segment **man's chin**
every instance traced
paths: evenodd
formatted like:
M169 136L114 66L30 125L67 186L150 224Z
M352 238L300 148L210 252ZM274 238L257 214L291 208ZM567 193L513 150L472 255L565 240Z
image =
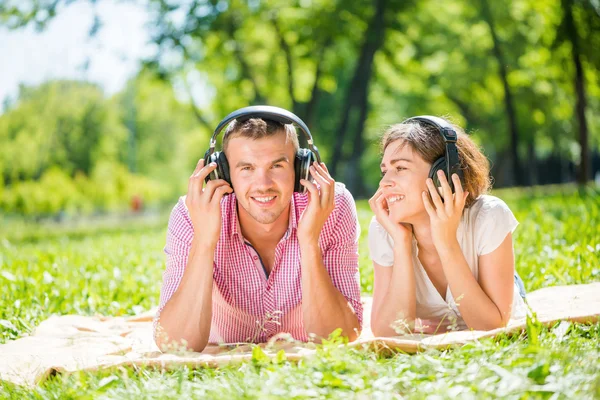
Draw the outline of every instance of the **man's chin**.
M273 223L278 219L282 212L278 212L267 210L251 210L250 215L255 220L259 223L264 224L269 224Z

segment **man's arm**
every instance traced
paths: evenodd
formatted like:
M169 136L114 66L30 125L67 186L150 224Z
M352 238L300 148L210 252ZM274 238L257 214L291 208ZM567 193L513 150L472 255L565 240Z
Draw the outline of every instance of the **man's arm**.
M350 341L355 340L360 333L360 325L356 312L348 301L334 285L324 265L318 244L309 243L301 244L300 248L302 259L302 280L301 280L303 296L302 306L304 327L307 333L313 333L320 337L325 338L337 328L342 328L342 335L348 337Z
M331 332L338 328L342 328L342 335L354 340L359 336L361 327L362 308L358 275L358 256L357 252L359 227L354 202L339 196L349 204L341 204L336 223L330 234L335 236L332 244L324 251L319 247L318 239L327 219L335 207L335 184L324 165L314 164L311 168L311 173L319 185L320 189L310 182L302 180L310 194L309 204L303 215L298 227L298 238L300 246L302 275L301 283L303 296L302 305L304 327L307 333L313 333L322 338L326 338Z
M212 315L212 297L213 275L214 249L205 247L194 238L191 246L189 258L179 285L177 289L161 311L158 322L156 337L156 344L164 351L181 350L177 347L183 346L187 349L200 352L206 347L209 338Z
M176 350L183 345L185 348L200 352L205 348L209 338L212 315L212 299L214 252L221 232L221 218L220 201L226 193L231 193L231 187L223 180L210 181L203 189L204 178L217 166L212 164L204 168L204 160L200 160L189 181L188 192L185 201L190 219L184 217L183 205L175 209L171 217L165 251L167 255L167 267L161 299L161 310L157 319L155 337L156 343L162 351ZM191 246L177 237L176 233L191 231L193 235ZM189 255L186 260L185 254L189 247ZM172 287L176 288L173 294Z

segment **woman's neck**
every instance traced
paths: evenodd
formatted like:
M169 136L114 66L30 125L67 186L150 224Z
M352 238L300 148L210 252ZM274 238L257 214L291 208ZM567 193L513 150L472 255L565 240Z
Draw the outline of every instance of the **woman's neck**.
M418 249L420 254L437 254L437 251L433 242L431 234L431 226L429 217L426 213L425 215L414 220L412 224L413 228L413 232L417 242Z

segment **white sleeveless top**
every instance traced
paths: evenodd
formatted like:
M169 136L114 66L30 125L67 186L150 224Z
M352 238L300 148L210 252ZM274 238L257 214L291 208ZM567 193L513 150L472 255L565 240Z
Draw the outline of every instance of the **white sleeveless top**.
M509 233L513 232L519 223L505 202L498 198L490 195L481 195L470 207L465 209L457 230L457 239L467 262L475 278L478 279L478 256L490 253L499 247ZM456 321L456 329L467 329L466 324L462 318L448 286L445 298L441 297L422 266L418 257L417 240L413 237L412 249L414 270L416 286L416 318L438 320L444 317L446 321ZM393 240L373 216L368 231L370 255L372 260L383 267L391 267L393 263ZM515 282L511 320L526 317L526 309L524 301L519 293L518 287Z

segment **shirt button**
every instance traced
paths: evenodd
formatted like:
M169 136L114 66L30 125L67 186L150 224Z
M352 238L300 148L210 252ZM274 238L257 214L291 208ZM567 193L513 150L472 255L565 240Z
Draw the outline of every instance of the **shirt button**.
M259 258L256 256L254 256L253 259L256 260Z

